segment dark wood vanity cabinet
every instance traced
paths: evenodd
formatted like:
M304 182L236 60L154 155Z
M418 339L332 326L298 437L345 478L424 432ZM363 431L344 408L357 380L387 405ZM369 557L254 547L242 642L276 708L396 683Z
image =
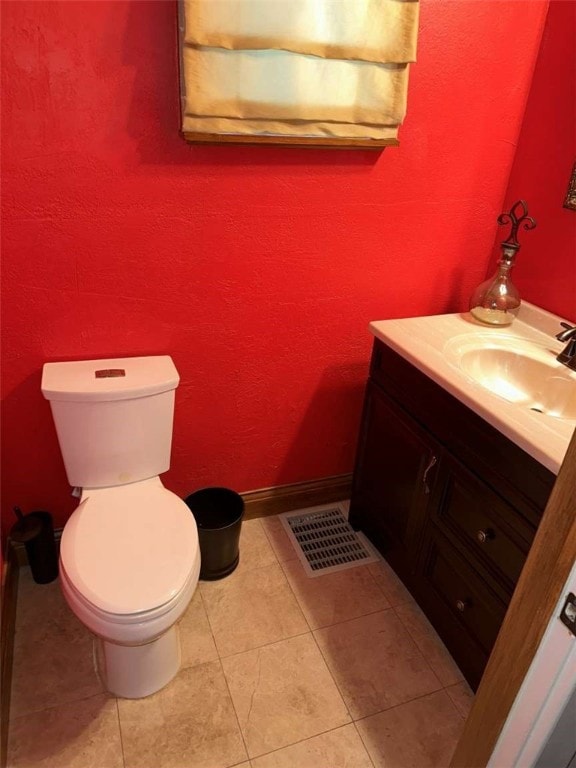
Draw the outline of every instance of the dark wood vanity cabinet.
M430 494L440 449L428 432L412 419L374 382L369 380L366 391L362 434L356 466L350 516L353 525L362 529L404 580L410 583L430 498Z
M476 688L493 645L554 482L555 476L433 381L381 342L375 339L355 469L350 509L351 525L365 532L412 592L452 654L472 687Z

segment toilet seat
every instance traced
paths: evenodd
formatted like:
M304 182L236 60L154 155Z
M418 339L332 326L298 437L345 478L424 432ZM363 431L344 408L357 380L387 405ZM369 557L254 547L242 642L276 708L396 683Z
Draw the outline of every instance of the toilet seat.
M193 515L182 500L163 486L159 478L155 477L128 485L84 490L81 502L68 521L62 535L60 557L66 580L78 599L86 608L107 621L117 623L134 623L152 620L170 611L188 586L199 557L198 535Z
M194 581L194 589L197 582L197 575L193 567L188 578L181 590L171 599L158 607L146 611L130 613L110 613L99 608L85 597L76 587L67 572L62 559L60 559L59 568L61 581L66 583L66 589L72 593L74 601L85 611L91 614L94 619L99 622L116 625L120 628L125 625L145 624L153 622L174 610L179 605L190 590L190 584Z

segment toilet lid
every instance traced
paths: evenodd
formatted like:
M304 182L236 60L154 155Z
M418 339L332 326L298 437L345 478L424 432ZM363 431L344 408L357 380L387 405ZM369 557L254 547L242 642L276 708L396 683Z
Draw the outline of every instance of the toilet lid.
M198 553L198 535L193 515L182 500L159 484L153 486L147 481L126 486L98 489L82 502L69 519L62 534L61 547L62 563L70 581L85 598L101 610L116 614L130 614L152 610L172 600L184 588Z

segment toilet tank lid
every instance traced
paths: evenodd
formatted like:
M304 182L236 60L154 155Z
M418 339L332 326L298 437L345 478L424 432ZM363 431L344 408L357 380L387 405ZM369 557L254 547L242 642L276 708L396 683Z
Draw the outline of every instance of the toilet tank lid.
M154 356L46 363L43 367L41 390L47 400L73 401L110 401L139 398L172 390L178 386L179 376L175 366L170 356Z

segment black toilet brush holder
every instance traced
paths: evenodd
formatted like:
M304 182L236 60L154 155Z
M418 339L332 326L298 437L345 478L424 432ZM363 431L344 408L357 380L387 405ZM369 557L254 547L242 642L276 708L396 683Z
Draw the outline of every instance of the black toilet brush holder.
M50 583L58 577L58 558L51 513L44 511L35 511L24 515L18 506L13 509L18 519L11 529L10 537L13 542L24 543L33 579L36 583L43 584Z

